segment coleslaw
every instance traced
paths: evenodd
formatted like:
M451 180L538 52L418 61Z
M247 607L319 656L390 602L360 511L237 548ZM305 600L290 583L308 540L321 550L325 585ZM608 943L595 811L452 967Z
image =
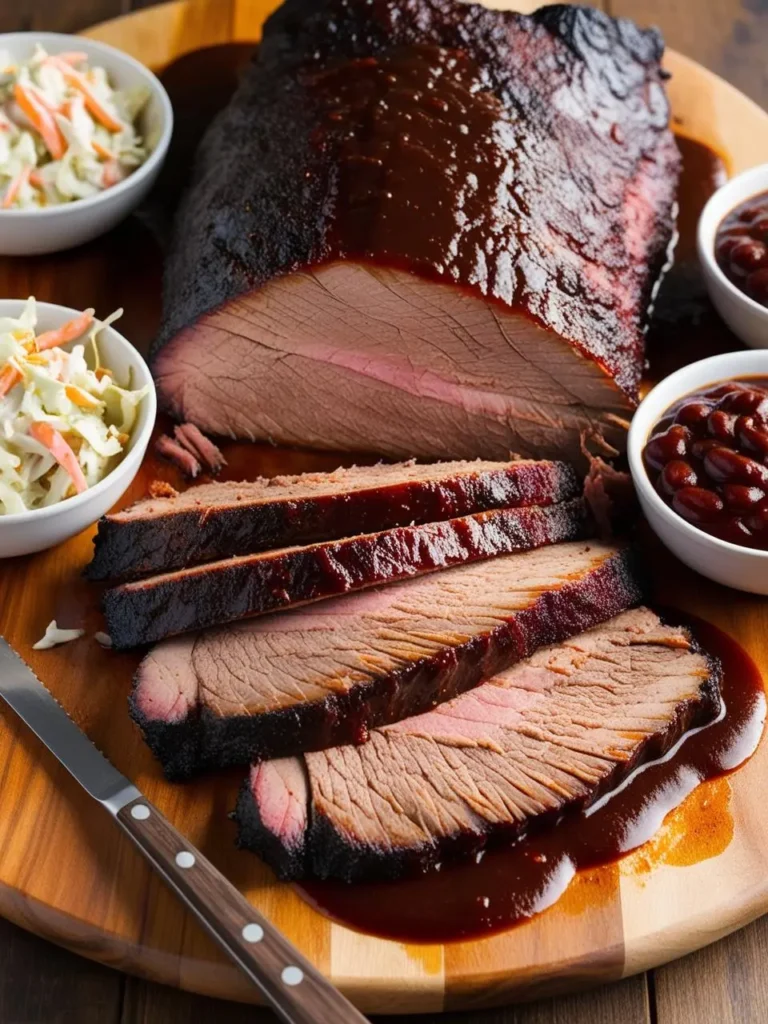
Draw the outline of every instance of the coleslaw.
M139 405L150 389L132 390L117 385L110 370L101 365L97 339L100 331L123 314L120 309L103 320L96 319L91 308L55 330L36 334L37 318L34 298L29 298L19 318L0 317L0 516L51 506L96 484L107 475L123 455L137 417ZM82 338L88 340L66 350L62 346Z
M134 124L150 95L146 89L114 90L104 68L88 66L86 53L72 51L51 55L39 44L29 60L15 64L8 53L0 52L0 209L28 209L58 205L92 196L118 183L145 161L148 154Z

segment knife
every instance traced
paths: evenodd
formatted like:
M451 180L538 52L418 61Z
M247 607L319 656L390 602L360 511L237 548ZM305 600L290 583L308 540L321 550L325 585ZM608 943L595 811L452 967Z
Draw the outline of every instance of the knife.
M194 848L156 808L94 746L10 645L0 636L0 695L93 799L102 804L221 947L256 986L285 1024L365 1024L366 1020L317 969L284 938L198 850Z

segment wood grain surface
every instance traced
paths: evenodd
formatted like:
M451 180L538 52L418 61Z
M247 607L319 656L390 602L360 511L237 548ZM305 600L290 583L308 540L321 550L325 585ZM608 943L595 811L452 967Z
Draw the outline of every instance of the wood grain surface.
M765 1021L766 987L761 953L767 936L765 922L756 923L733 938L653 973L597 991L505 1010L420 1018L428 1022L477 1020L493 1024L548 1022L621 1022ZM178 1021L206 1020L267 1022L267 1012L217 1003L117 974L48 946L4 923L0 932L0 1021ZM753 896L762 900L763 831L751 817L749 772L759 778L761 763L756 760L718 798L740 841L686 869L691 884L679 885L681 869L670 862L647 874L644 865L625 864L607 886L620 894L619 905L591 923L607 939L617 927L635 943L635 955L621 970L637 969L684 949L651 920L672 905L674 914L702 911L690 938L698 944L712 938L712 906L726 912L720 926L731 929L763 908L750 901L740 908L721 898L729 884L760 874ZM122 870L141 883L143 866L132 861L74 793L59 785L58 771L15 729L11 759L0 756L5 767L0 828L0 861L30 883L32 858L60 877L51 890L56 898L69 883L65 862L93 855L93 848L80 842L81 830L91 824L100 845L99 868ZM130 312L124 329L138 344L146 344L157 318L157 257L143 228L135 222L124 225L114 237L111 257L95 246L55 261L20 262L0 270L3 294L22 295L34 289L39 297L77 305L87 304L95 291L108 305L125 304ZM765 102L768 92L760 51L768 38L765 5L756 0L741 5L724 0L708 0L704 19L699 0L614 0L610 11L660 23L674 44L735 80L754 99ZM119 26L118 44L130 48L138 38L161 63L175 46L186 49L248 33L258 1L197 3L186 19L177 3L152 14L162 19L159 29L141 28L137 17ZM106 908L111 924L141 921L145 937L161 943L179 935L185 954L206 958L209 948L151 883L139 908L103 887L98 877L81 877L82 899L91 908ZM377 942L371 952L395 974L409 968L412 985L423 975L469 970L481 978L514 952L523 928L499 945L490 939L474 957L457 949L446 950L439 963L411 948L402 957ZM76 29L91 19L125 12L125 2L42 3L25 1L10 11L7 3L0 8L0 28ZM701 586L694 606L735 634L764 662L764 602ZM36 626L47 621L48 606L23 563L0 569L0 614L5 622L33 609ZM210 822L201 821L197 802L173 797L164 808L222 866L229 864L229 835L216 835L227 799L218 799ZM90 696L94 684L79 680L84 664L76 657L62 669L73 711L93 734L108 733L122 711L123 691L98 714ZM550 925L538 928L534 945L546 955L563 948L563 930L585 919L584 904L591 887L569 893ZM54 789L55 796L26 847L26 858L9 849L12 819L23 816L31 798ZM330 926L331 963L350 986L359 985L368 963L336 926ZM72 581L71 563L86 558L88 543L75 542L65 561L45 555L45 578L58 589ZM296 913L300 932L311 919L297 900L281 908L263 879L257 891L266 899L265 911L290 932L289 918ZM124 768L137 756L139 769L128 769L141 785L155 780L154 767L108 736L107 752ZM704 77L690 96L689 120L711 121L712 81ZM47 930L33 903L17 900L18 889L5 912L39 930ZM105 955L64 920L56 920L54 933L92 956ZM765 131L739 132L733 143L748 148L741 160L759 159ZM205 988L210 980L203 970L192 977L176 959L172 966L172 981ZM662 574L664 600L674 600L676 588L691 588L692 577ZM42 825L53 822L63 841L52 854ZM57 604L61 615L80 598L77 583ZM273 451L263 451L260 464L273 473L280 466ZM17 784L10 815L3 801L9 778ZM109 272L116 265L133 267L135 280ZM115 684L106 663L101 687ZM296 453L296 465L310 465L314 458ZM456 994L463 1002L474 994L472 985ZM584 980L601 977L591 964ZM608 976L616 973L616 964L602 964ZM243 876L235 868L229 875L241 883ZM719 120L727 136L735 128Z

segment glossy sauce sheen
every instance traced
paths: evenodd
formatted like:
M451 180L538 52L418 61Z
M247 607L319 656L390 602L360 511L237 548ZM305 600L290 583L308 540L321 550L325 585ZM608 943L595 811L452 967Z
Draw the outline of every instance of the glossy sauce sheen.
M424 573L588 536L591 526L584 503L579 500L548 508L501 509L446 521L406 527L320 544L224 560L131 583L107 591L103 599L108 632L116 649L138 646L184 632L214 626L401 579Z
M716 233L715 252L718 264L730 281L744 293L764 306L768 306L768 191L753 196L736 206L721 222Z
M677 153L664 139L667 120L666 100L653 72L633 116L589 95L589 80L574 87L591 113L587 142L576 127L579 120L560 113L561 95L553 96L547 112L530 119L515 113L531 102L521 70L465 47L410 43L357 59L327 62L321 69L303 72L301 81L318 110L318 123L310 138L319 154L333 165L329 228L321 257L363 259L449 282L527 314L546 325L553 320L566 337L603 365L625 390L634 391L641 367L642 325L633 310L644 307L663 260L662 205L639 241L610 228L606 208L630 203L619 172L604 173L615 160L640 176L651 163L660 181L663 164L671 182L677 171ZM526 60L559 62L532 21L505 25L511 53L518 47ZM564 164L557 131L571 143L572 151ZM615 96L635 89L634 69ZM646 152L642 159L636 147L645 139ZM309 184L320 171L306 171ZM650 273L639 272L645 259ZM649 157L651 136L657 147Z
M768 380L761 378L746 378L711 384L678 400L654 427L643 453L645 468L658 493L683 519L713 536L746 547L768 550Z
M761 676L753 661L738 644L715 627L700 620L684 618L706 650L720 658L724 668L722 690L726 713L717 722L688 734L666 759L636 771L629 782L592 812L568 816L549 831L524 839L511 849L488 852L479 863L457 866L420 878L396 882L353 884L330 882L302 883L298 890L322 913L361 931L409 942L444 942L476 938L509 928L550 907L565 891L577 871L603 866L654 837L665 815L679 805L698 783L733 770L754 752L763 730L766 701ZM679 621L684 617L677 614L668 616Z
M317 133L318 146L338 146L340 171L335 246L374 260L397 260L403 253L403 226L407 226L410 263L423 271L477 285L482 293L511 301L515 285L509 263L498 260L499 252L512 253L522 244L515 227L520 216L519 200L511 186L516 174L515 133L501 102L494 96L488 75L462 51L449 51L436 46L413 46L375 57L358 59L312 75L311 83L325 101L325 124ZM489 194L499 203L497 234L488 235L486 211ZM336 125L344 125L340 138Z
M708 199L728 178L728 169L723 159L712 148L679 135L676 140L682 156L682 171L678 192L679 210L677 222L679 237L674 250L674 265L666 272L656 299L646 345L649 369L645 376L651 382L656 382L687 363L712 355L738 348L741 344L716 313L710 301L696 253L696 234L698 219Z

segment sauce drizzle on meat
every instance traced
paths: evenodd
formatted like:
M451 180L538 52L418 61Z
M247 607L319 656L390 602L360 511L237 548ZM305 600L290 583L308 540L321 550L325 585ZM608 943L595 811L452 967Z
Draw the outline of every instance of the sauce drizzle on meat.
M727 712L718 721L688 735L666 759L641 769L624 787L590 813L577 813L546 833L523 840L511 849L487 852L478 865L454 866L424 877L394 882L346 884L341 882L302 882L297 890L322 913L358 930L404 941L419 942L443 942L475 938L505 930L548 908L560 898L578 871L605 865L647 841L657 832L661 819L680 804L700 782L731 772L755 751L764 727L766 699L759 670L742 647L717 628L696 618L684 617L701 644L723 663L722 695Z

